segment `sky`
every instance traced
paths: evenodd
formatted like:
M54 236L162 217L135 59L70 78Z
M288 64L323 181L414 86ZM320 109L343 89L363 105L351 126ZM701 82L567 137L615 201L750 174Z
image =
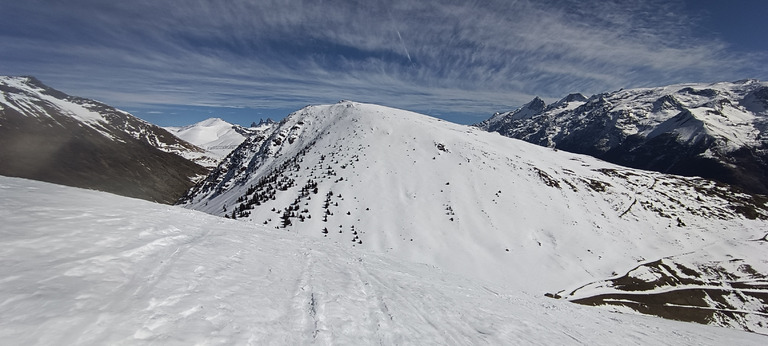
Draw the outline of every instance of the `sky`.
M309 104L324 104L347 100L373 103L414 111L465 124L478 122L498 111L509 111L538 96L551 103L575 91L588 95L626 88L661 86L675 83L732 81L750 78L768 81L768 0L647 0L458 1L340 0L141 0L119 1L87 0L0 0L0 75L32 75L52 87L69 94L99 100L162 126L184 126L213 116L244 125L268 117L278 119Z

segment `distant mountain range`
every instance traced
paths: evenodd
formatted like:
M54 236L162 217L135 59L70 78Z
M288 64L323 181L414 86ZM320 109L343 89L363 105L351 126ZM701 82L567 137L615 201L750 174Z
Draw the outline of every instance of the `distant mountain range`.
M163 129L134 117L130 114L93 100L70 96L49 87L33 77L0 77L0 174L34 179L79 187L89 188L165 203L173 203L189 188L208 173L207 169L194 162L199 160L206 161L205 151L180 139Z
M766 333L767 320L763 313L768 270L762 242L752 242L765 236L767 211L766 200L708 180L629 169L584 156L549 149L410 112L369 104L342 102L334 105L312 106L293 113L264 133L250 137L181 200L185 207L366 250L385 253L414 262L425 263L473 277L576 302L630 308L654 303L671 318L727 326ZM650 283L656 276L635 276L637 266L686 253L686 263L732 263L727 260L738 257L738 266L723 266L718 275L732 277L731 281L716 281L706 265L686 267L685 274L700 279L681 282L670 280ZM634 290L635 300L622 304L615 299L593 300L586 299L607 292L579 287L616 277L628 272L624 290ZM691 299L675 310L662 308L667 302L652 290L687 290L707 299ZM747 289L737 283L752 280ZM655 309L637 311L659 314ZM695 314L680 313L695 309Z
M688 176L699 176L735 185L752 193L768 194L768 83L750 80L730 83L700 84L683 84L654 88L630 89L595 95L588 99L580 94L572 94L548 106L539 97L515 111L497 114L476 126L485 130L520 139L536 144L593 156L625 166Z

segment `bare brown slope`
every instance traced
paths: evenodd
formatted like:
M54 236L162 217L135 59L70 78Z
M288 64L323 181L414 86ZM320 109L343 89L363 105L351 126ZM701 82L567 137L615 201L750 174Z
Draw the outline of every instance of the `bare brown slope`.
M207 173L206 169L180 156L162 151L123 132L111 131L112 139L68 116L60 114L54 107L45 107L47 116L23 114L10 107L4 107L0 112L0 174L104 191L169 204L174 202L193 184L191 177Z

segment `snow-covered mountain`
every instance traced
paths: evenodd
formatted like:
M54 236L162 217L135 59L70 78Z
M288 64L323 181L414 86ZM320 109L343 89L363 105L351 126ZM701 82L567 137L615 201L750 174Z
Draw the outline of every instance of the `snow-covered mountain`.
M352 247L391 255L525 291L572 299L571 291L584 285L617 276L650 261L686 254L699 257L738 258L760 273L768 273L763 244L743 246L765 235L767 209L766 200L705 179L681 177L625 168L589 157L545 148L484 131L401 110L352 102L341 102L335 105L311 106L289 115L270 133L250 137L182 200L185 207ZM734 326L766 334L765 302L754 310L744 310L753 318L746 323L724 316L717 305L693 307L709 318L680 319ZM725 283L707 282L731 293ZM765 293L765 286L752 288Z
M483 129L536 144L589 155L626 166L689 176L699 176L736 185L753 193L768 194L768 87L768 83L754 80L746 80L732 83L698 84L682 84L656 88L630 89L595 95L588 99L579 94L573 94L549 106L537 98L515 111L497 114L477 125Z
M233 345L376 344L615 345L763 345L767 337L751 333L635 315L619 314L533 295L501 285L464 278L433 267L408 262L340 244L186 210L113 195L16 178L0 177L0 302L0 340L9 345L220 344Z
M33 77L0 77L0 174L23 177L113 192L119 194L169 203L173 202L206 173L206 169L183 157L193 160L204 155L203 150L178 138L161 128L134 117L127 113L93 100L70 96L46 86Z
M249 128L234 124L229 123L219 118L211 118L194 124L182 127L165 127L165 129L184 140L208 151L209 155L216 160L209 163L203 164L207 167L214 168L220 160L227 156L230 152L236 148L248 137L270 129L274 122L269 123L265 122Z

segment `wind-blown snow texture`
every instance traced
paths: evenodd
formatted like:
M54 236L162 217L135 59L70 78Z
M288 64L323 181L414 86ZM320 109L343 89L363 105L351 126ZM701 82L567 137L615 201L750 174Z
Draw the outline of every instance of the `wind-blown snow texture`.
M744 251L729 245L745 242L764 236L766 209L765 201L709 181L624 168L588 157L549 149L479 130L396 109L351 102L341 102L334 105L308 107L286 117L272 133L249 138L182 201L186 207L322 239L327 242L391 254L407 260L434 265L461 274L506 285L535 294L558 291L607 278L636 267L638 263L696 251L713 243L725 244L717 254L739 256L751 262L762 262L762 251ZM700 257L716 254L699 252Z
M499 285L463 278L426 265L409 263L338 244L188 210L97 192L14 178L0 177L0 300L0 341L14 345L138 344L375 344L587 344L764 345L766 337L751 333L640 316L619 314L527 294Z
M768 90L768 83L754 80L746 80L732 83L698 84L682 84L656 88L631 89L595 95L588 99L579 94L573 94L549 106L538 98L513 112L499 113L479 124L480 128L541 145L594 156L608 161L627 166L689 176L700 176L733 184L753 193L768 194Z

